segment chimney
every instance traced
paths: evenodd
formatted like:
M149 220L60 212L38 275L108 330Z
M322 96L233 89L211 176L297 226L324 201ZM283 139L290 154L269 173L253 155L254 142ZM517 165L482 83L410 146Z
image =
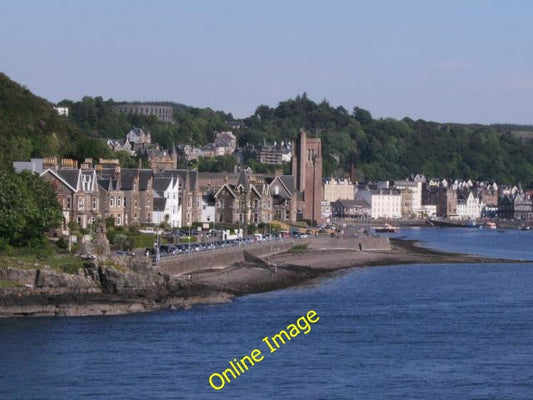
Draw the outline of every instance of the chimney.
M55 157L45 157L43 161L43 165L44 169L50 169L56 171L57 171L58 167L58 164L57 157L53 156Z

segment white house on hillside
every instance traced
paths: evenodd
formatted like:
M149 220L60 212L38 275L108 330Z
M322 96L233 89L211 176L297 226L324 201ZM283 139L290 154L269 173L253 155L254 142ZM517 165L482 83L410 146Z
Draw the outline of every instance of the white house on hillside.
M172 176L170 177L154 177L153 182L153 201L154 205L153 212L153 222L157 225L166 221L172 227L182 227L182 205L180 201L180 192L182 188L181 180L177 177Z

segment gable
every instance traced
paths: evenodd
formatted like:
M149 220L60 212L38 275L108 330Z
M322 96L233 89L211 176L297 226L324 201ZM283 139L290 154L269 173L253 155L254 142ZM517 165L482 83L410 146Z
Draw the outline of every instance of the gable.
M54 171L50 169L46 170L40 174L40 176L49 182L55 187L56 189L58 184L59 183L72 192L76 192L76 188L74 188L71 184L61 177ZM54 185L54 182L59 182L56 183Z

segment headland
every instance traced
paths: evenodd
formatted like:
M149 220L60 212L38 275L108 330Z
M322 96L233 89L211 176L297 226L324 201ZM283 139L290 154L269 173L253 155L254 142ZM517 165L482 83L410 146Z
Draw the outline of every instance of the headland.
M0 268L0 280L14 283L11 287L0 288L0 317L110 315L166 309L188 308L194 305L226 302L237 296L280 289L295 285L348 268L403 264L518 262L514 261L447 253L425 249L412 242L381 237L324 237L268 242L241 248L188 255L165 259L154 267L148 257L119 257L89 262L75 274L60 273L43 266L30 269Z

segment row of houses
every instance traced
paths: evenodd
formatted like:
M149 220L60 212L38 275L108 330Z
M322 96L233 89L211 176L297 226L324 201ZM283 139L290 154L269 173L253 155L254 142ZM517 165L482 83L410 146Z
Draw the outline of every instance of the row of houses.
M250 170L243 170L233 173L201 173L195 170L170 169L156 174L150 169L133 169L121 168L117 165L113 168L107 168L99 164L92 168L88 160L78 169L69 164L58 167L50 166L39 175L53 186L63 213L63 231L73 221L85 228L99 219L112 219L115 225L121 226L135 224L158 224L165 223L172 227L190 226L194 223L216 223L238 225L269 223L274 219L289 223L296 221L298 212L297 195L294 188L294 181L290 175L267 176L256 175Z
M322 160L320 139L306 137L305 132L300 132L298 142L293 145L293 173L289 175L278 174L272 175L255 174L251 169L242 169L229 173L204 173L188 169L166 168L160 170L152 165L152 169L134 168L121 168L118 160L100 160L95 166L92 159L87 159L80 165L74 160L51 157L13 164L15 171L28 170L37 173L54 187L63 215L63 231L72 221L85 228L99 219L110 219L118 226L137 224L158 224L165 223L172 227L190 226L195 223L217 223L234 225L265 224L276 220L287 223L292 223L299 219L308 219L320 222L320 209L322 194Z
M422 175L418 175L413 178L405 180L389 182L367 183L355 185L345 181L332 184L327 180L324 185L324 194L329 193L330 198L324 198L326 205L333 195L331 192L336 186L340 188L335 194L347 194L345 198L337 197L337 201L330 201L331 217L409 218L437 217L463 220L478 219L482 217L516 219L533 219L533 200L530 192L524 191L519 186L507 187L500 187L495 183L488 183L456 180L452 182L441 179L427 179ZM327 219L329 215L323 215Z

